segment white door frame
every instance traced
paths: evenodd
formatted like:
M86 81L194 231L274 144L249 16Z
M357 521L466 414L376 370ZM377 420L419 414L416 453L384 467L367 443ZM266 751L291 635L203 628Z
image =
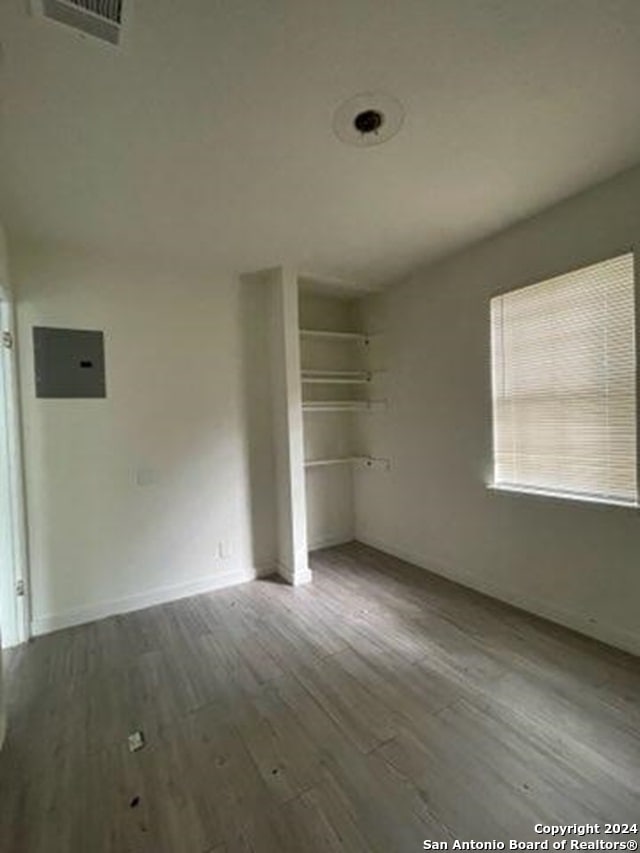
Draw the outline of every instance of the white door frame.
M28 578L28 568L21 431L14 308L12 297L7 283L0 280L0 329L2 333L0 344L0 366L3 380L0 384L4 399L0 400L6 416L6 438L1 453L6 456L8 479L10 540L6 554L12 570L15 607L13 625L2 625L2 643L4 647L17 645L27 641L30 636L30 592Z

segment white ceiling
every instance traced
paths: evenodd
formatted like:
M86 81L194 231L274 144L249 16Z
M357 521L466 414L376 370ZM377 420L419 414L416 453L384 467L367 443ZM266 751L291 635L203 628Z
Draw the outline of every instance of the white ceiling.
M203 269L248 271L288 261L316 274L373 285L393 280L411 268L501 228L640 160L640 2L636 0L225 0L126 0L133 11L123 47L117 50L58 24L29 17L25 0L0 0L2 131L0 213L13 239L64 244ZM404 103L407 118L401 132L385 145L364 149L345 146L332 135L333 110L344 100L362 91L386 91Z

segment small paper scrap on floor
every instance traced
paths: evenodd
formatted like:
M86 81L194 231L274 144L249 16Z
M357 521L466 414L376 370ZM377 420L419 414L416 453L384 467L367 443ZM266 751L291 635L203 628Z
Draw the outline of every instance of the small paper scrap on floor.
M145 744L144 736L142 731L136 731L128 736L128 746L130 752L134 752L139 750L143 748Z

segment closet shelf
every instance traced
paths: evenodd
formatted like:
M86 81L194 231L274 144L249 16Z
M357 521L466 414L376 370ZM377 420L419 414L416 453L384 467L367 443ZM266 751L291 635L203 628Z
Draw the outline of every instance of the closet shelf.
M344 464L355 464L362 468L373 469L388 470L390 465L389 460L387 459L362 456L355 456L351 457L345 457L305 460L305 468L314 468L325 467Z
M332 466L342 464L350 464L357 461L361 457L338 457L334 458L325 458L305 460L305 468Z
M371 335L359 332L350 332L326 330L304 329L300 329L299 332L301 337L305 338L333 340L340 341L351 341L364 343L368 343Z
M301 379L304 384L367 384L371 382L371 373L367 371L329 370L302 370Z
M331 411L358 412L370 412L382 410L386 408L386 400L367 401L357 400L336 400L332 401L309 401L303 402L302 408L303 412L327 412Z

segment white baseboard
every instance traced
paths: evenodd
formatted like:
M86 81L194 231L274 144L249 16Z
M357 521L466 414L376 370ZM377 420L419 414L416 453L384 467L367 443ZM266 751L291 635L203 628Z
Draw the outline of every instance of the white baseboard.
M298 586L310 582L312 579L312 571L307 567L294 572L287 566L282 563L278 562L276 571L286 582L293 586Z
M110 616L130 612L200 594L248 582L271 573L274 569L273 565L245 569L208 576L181 584L159 587L144 593L136 594L124 598L105 601L57 614L46 615L33 620L31 624L32 636L41 635L65 628L98 620Z
M344 535L340 536L334 536L324 537L308 542L309 551L313 551L325 548L332 547L353 542L355 539L354 535L350 534L346 539Z
M357 541L417 566L426 569L460 584L556 623L635 655L640 655L640 636L614 625L590 621L591 617L583 614L565 610L547 601L543 601L479 578L469 571L453 568L431 560L422 555L408 551L372 537L358 536Z

